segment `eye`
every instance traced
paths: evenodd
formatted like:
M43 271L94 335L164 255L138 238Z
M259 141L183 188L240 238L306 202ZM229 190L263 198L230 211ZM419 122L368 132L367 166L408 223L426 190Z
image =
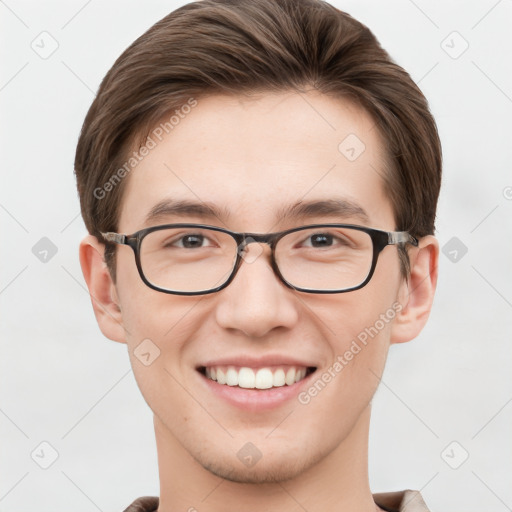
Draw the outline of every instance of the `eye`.
M208 239L202 235L197 235L191 234L193 235L186 235L182 237L179 239L182 243L183 247L188 248L194 248L199 246L200 247L202 246L204 241Z
M336 236L332 234L328 233L315 233L307 237L303 243L303 245L310 247L316 248L327 247L331 247L334 245L338 245L345 246L350 245L348 241L342 237ZM311 243L306 243L307 241L311 241Z
M181 236L179 238L175 238L164 243L164 247L174 247L190 249L197 248L212 246L210 239L204 235L198 234L189 233ZM207 242L209 243L206 245L202 245Z
M331 246L333 242L333 236L328 234L315 234L310 236L309 236L307 240L311 240L311 245L314 247L320 247Z

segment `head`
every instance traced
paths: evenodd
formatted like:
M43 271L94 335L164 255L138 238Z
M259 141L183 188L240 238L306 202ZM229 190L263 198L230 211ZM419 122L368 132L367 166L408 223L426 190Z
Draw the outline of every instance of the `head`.
M295 477L336 451L368 417L369 405L383 370L389 344L413 340L428 319L436 283L438 247L433 232L441 175L441 148L435 124L425 98L407 73L390 58L367 27L327 3L315 0L206 0L184 5L153 26L119 57L104 79L85 120L77 147L75 166L83 218L89 232L80 247L81 262L101 331L110 339L127 344L134 373L162 436L172 437L200 466L219 476L241 482L275 481ZM101 232L132 233L146 227L177 222L208 224L238 232L263 233L280 231L308 224L341 222L391 231L407 231L419 240L418 248L403 243L383 248L371 281L361 289L340 294L310 294L291 289L278 279L271 266L269 246L247 245L248 257L229 286L213 294L192 296L166 294L147 287L139 276L131 248L104 242ZM203 368L239 360L242 366L255 366L260 359L265 367L275 361L285 369L292 360L315 371L294 386L294 398L272 407L240 407L212 392ZM324 204L340 199L351 205L336 216L326 208L311 209L303 216L280 216L289 206L316 201ZM210 213L180 209L147 217L162 200L201 203ZM241 463L240 449L247 446L263 455L255 466ZM150 347L152 364L143 364L137 353ZM326 433L325 422L336 425Z

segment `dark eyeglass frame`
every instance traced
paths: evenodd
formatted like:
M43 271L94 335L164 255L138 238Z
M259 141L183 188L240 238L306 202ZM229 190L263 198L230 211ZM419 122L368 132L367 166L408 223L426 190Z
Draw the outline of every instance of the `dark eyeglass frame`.
M343 293L357 290L365 286L371 279L374 273L379 255L386 246L407 243L417 247L419 242L417 238L404 231L387 231L351 224L315 224L293 228L283 231L265 234L253 233L238 233L219 227L201 224L187 223L179 223L154 226L140 230L129 235L112 232L101 233L105 241L111 243L130 246L134 252L137 268L142 281L149 287L160 292L178 295L204 295L220 291L231 283L239 269L243 260L242 253L246 246L252 243L267 243L271 248L271 265L274 272L281 281L289 288L306 293L324 294L333 293ZM161 230L182 227L198 228L221 232L229 235L237 242L237 257L229 278L221 285L215 288L204 291L194 292L184 292L174 291L159 287L148 281L143 272L140 255L140 249L143 239L150 233ZM279 240L290 233L302 230L328 227L347 228L361 231L366 233L371 237L373 248L372 265L366 278L361 284L347 289L335 290L314 290L297 287L288 282L282 275L275 260L275 249Z

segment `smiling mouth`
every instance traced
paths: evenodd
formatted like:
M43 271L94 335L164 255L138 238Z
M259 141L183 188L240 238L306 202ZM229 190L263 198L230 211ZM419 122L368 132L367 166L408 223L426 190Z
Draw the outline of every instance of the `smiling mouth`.
M202 375L209 379L217 382L218 384L247 389L256 389L263 390L286 386L290 386L302 380L311 374L316 371L316 367L311 367L287 365L288 366L280 366L256 368L228 366L216 366L206 367L202 366L197 369Z

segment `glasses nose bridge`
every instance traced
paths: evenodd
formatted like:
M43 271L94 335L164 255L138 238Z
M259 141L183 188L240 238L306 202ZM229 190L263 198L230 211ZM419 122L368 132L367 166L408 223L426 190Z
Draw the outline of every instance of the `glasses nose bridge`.
M244 253L249 245L255 243L268 245L270 250L268 256L270 266L278 279L284 282L277 267L277 263L274 256L275 246L276 243L279 238L280 233L269 233L265 234L257 233L238 233L237 248L237 261L233 270L233 272L229 282L234 278L240 269L243 262L252 263L262 255L264 251L262 247L259 253L256 251L252 256Z
M261 234L259 233L242 233L242 244L247 245L255 243L272 245L272 243L275 237L274 233Z
M239 247L242 251L247 246L252 243L260 243L269 245L272 250L275 244L276 234L274 233L265 234L251 233L243 233L241 240Z

